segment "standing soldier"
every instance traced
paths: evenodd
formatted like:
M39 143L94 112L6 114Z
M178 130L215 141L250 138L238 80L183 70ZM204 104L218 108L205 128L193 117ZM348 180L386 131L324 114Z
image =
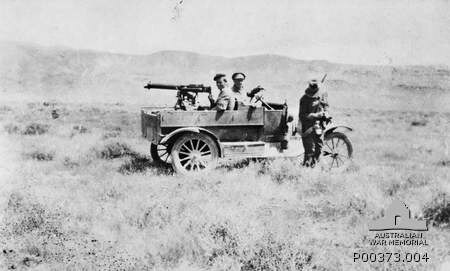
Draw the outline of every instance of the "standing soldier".
M303 165L309 167L314 167L319 160L323 144L321 137L321 135L317 135L314 131L314 125L320 125L323 129L323 118L325 117L328 106L326 94L319 94L318 80L311 80L304 94L300 100L299 111L299 123L301 126L301 132L302 140L305 152L304 157Z
M211 108L214 110L222 111L227 110L233 110L235 106L235 99L232 94L228 87L228 85L225 74L216 74L213 79L216 83L217 87L218 88L220 92L217 98L217 100L214 100L213 96L211 94L208 96L208 100L209 98L211 104Z

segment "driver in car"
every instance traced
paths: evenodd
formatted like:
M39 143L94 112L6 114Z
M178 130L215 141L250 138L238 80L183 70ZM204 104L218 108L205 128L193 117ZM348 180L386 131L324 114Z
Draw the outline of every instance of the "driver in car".
M247 101L246 92L244 89L243 84L244 79L245 81L246 76L245 74L240 72L237 72L232 75L233 84L232 89L232 93L238 103L239 102L243 103Z
M311 80L306 88L305 93L300 100L299 111L299 126L301 126L301 135L305 153L304 154L303 166L310 167L314 167L319 160L323 144L321 136L316 134L313 130L314 125L325 116L328 107L328 103L326 99L326 94L319 94L318 80Z
M249 92L245 91L243 83L246 78L245 74L241 72L237 72L232 75L233 85L231 89L233 95L235 99L236 104L234 109L237 110L239 107L239 105L246 105L252 107L261 107L262 103L263 94L264 88L260 86L258 86L250 91Z

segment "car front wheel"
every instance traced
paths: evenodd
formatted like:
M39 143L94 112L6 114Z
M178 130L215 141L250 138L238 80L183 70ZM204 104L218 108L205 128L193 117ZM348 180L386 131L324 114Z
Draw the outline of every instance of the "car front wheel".
M180 136L175 142L171 150L172 164L175 171L180 174L193 174L210 170L216 166L219 155L219 151L216 142L209 136L200 133L196 134L192 133L188 133Z

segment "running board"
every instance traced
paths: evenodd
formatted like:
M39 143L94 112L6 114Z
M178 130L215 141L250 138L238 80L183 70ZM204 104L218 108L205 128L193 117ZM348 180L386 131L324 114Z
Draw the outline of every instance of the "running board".
M268 143L261 141L254 141L232 142L221 142L223 150L223 158L248 158L253 157L253 158L276 157L294 157L298 156L302 153L303 149L300 141L291 140L286 150L281 149L281 142L272 142Z

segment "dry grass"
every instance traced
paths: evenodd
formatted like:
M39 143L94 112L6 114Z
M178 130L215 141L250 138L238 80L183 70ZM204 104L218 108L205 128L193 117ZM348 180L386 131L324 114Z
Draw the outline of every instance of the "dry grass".
M73 104L33 103L1 106L1 152L6 154L1 158L0 176L3 182L0 192L0 258L3 269L70 270L350 270L433 270L448 258L450 238L448 205L450 192L448 162L449 136L441 131L449 131L449 114L437 113L342 110L335 112L335 119L348 123L356 129L351 135L355 150L354 163L343 169L331 171L318 167L312 170L299 167L299 161L282 159L266 161L225 164L206 176L189 179L173 175L170 169L156 167L148 156L149 143L140 138L139 109L119 104L91 106ZM359 266L353 263L353 252L364 250L379 252L364 241L368 236L367 221L379 216L395 197L405 201L416 216L430 218L430 231L426 233L431 246L427 250L432 261L426 264L402 265L376 263ZM56 108L59 118L51 117ZM411 124L421 119L421 126Z

